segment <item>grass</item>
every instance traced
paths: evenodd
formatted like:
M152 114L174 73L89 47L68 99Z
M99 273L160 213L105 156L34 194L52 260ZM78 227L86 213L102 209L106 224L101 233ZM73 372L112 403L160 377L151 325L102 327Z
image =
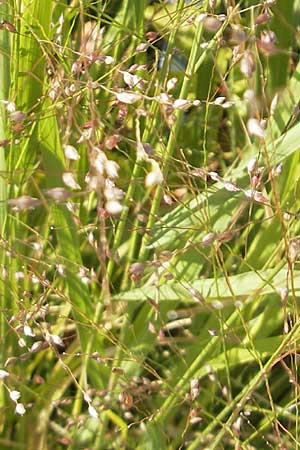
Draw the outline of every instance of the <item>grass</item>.
M68 449L209 450L296 449L300 448L298 351L299 333L299 119L299 1L220 0L214 1L99 1L9 0L0 5L0 185L1 283L0 448L32 450Z

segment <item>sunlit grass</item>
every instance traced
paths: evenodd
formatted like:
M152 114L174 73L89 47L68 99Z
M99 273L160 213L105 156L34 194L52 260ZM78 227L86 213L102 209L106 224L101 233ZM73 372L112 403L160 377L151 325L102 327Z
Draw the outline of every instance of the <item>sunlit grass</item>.
M297 24L298 1L191 1L96 1L10 0L0 5L0 101L1 359L0 374L1 392L0 447L4 449L173 449L290 449L299 447L298 411L299 263L300 244L298 219L299 201L299 40Z

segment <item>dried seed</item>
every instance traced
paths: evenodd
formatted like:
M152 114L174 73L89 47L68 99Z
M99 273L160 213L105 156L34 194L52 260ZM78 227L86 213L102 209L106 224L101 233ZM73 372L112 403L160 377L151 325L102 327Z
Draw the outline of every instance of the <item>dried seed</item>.
M260 121L254 118L250 118L247 123L247 128L248 130L250 135L256 136L262 139L265 137L265 131L260 122Z
M217 17L211 16L205 16L203 20L203 25L206 30L213 33L217 32L221 27L222 25L221 21L216 18Z
M50 197L57 202L64 202L70 198L72 194L68 191L65 189L61 187L57 187L55 188L49 189L44 192Z
M79 160L80 158L80 156L76 149L71 145L66 145L64 148L65 157L70 160Z
M26 411L26 410L23 404L22 403L18 403L16 404L15 413L19 415L24 415Z
M21 397L21 393L19 391L13 390L14 391L10 391L9 394L9 395L12 401L13 400L14 402L18 402L16 401Z
M294 239L289 242L288 252L289 250L289 257L291 261L291 262L295 262L298 258L300 253L300 240L298 239Z
M62 176L62 181L63 179L64 184L72 189L76 190L80 190L81 188L79 184L76 181L74 177L73 173L69 172L64 172Z
M119 202L116 200L111 200L105 203L105 209L109 215L118 215L122 212L123 208L123 207L120 202Z
M264 12L258 15L255 21L255 24L260 25L265 23L269 21L270 20L270 16L267 11Z
M128 271L130 275L134 274L137 275L141 275L143 273L145 266L143 263L135 262L137 263L134 263L130 266Z
M6 371L2 369L0 371L0 379L3 379L9 376L9 373Z
M18 198L8 200L8 204L12 206L14 211L18 211L17 212L26 210L27 209L33 209L42 203L39 199L35 198L25 195L22 196Z
M97 419L98 418L98 414L95 408L90 404L88 408L89 415L93 418Z
M139 44L136 48L136 51L142 53L140 52L145 52L148 48L149 47L149 43L147 42Z
M254 57L252 53L248 51L246 51L243 56L240 62L240 69L243 75L247 78L251 78L255 70L255 61Z
M207 246L214 242L216 238L216 234L212 232L210 232L203 236L201 243L202 243L202 246Z
M142 98L140 94L136 93L129 92L123 91L124 92L119 92L115 93L116 97L121 103L130 104L136 103L138 101Z

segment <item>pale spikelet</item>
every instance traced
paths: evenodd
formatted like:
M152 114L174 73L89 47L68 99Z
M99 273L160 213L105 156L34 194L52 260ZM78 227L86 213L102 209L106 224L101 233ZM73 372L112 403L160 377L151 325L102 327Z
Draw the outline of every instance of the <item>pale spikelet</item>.
M105 203L105 210L111 215L118 215L122 212L123 208L123 207L120 202L119 202L116 200L111 200Z
M82 283L86 285L90 283L90 279L87 275L87 270L83 267L81 267L80 266L79 271L77 275L80 279Z
M214 308L218 310L219 310L224 308L224 304L220 301L218 300L216 300L212 302L213 309Z
M246 51L243 56L240 62L240 69L243 75L247 78L251 78L255 71L255 61L254 57L252 53L248 51Z
M139 262L132 263L128 270L129 274L132 275L139 276L143 273L145 266L144 264Z
M195 21L195 23L199 23L203 22L203 20L207 17L207 13L200 13L200 14L196 16Z
M219 97L218 97L214 100L214 104L217 105L221 105L226 101L226 97L222 96L221 96Z
M249 174L251 174L256 171L257 167L257 158L252 158L248 161L247 165L247 169Z
M114 134L110 136L108 136L105 140L105 147L110 150L112 150L117 146L121 139L121 136L118 134Z
M24 195L18 198L8 200L8 204L12 206L14 211L18 211L17 212L26 210L27 209L33 209L37 206L41 204L41 202L39 199L26 195Z
M274 177L279 177L277 176L281 175L283 169L283 165L284 164L280 163L278 165L271 170L271 175Z
M9 118L12 123L17 123L21 122L26 118L26 114L21 111L12 111L14 112L10 113Z
M114 200L120 200L123 198L124 194L124 193L121 189L117 188L113 182L111 180L107 179L106 178L105 183L104 195L107 201Z
M71 193L65 189L61 187L57 187L55 188L49 189L44 192L50 197L57 202L64 202L71 197Z
M281 287L278 289L278 293L280 297L280 298L283 303L287 301L288 297L288 293L289 293L288 289L285 287Z
M271 18L267 11L266 11L262 13L257 16L255 22L256 25L261 25L268 22L270 19Z
M136 48L136 51L140 53L143 52L144 52L148 49L149 45L149 44L150 43L147 42L139 44Z
M242 422L242 418L240 415L233 424L232 426L233 430L237 433L240 433Z
M51 339L54 344L60 346L60 347L64 347L64 343L61 338L57 335L51 334Z
M261 124L259 120L255 118L250 118L247 123L247 127L249 134L260 138L263 139L265 136L265 131Z
M88 411L89 415L93 418L97 419L98 418L98 414L95 408L90 404L89 403Z
M276 2L276 0L265 0L265 2L264 2L266 7L272 7Z
M189 108L191 104L188 100L184 99L176 99L173 104L173 107L174 109L185 110Z
M76 149L71 144L70 146L69 144L64 147L64 153L66 158L70 160L79 160L80 158L80 156Z
M38 284L40 281L38 277L34 274L32 274L30 278L32 283L34 284Z
M85 177L85 181L89 188L90 189L92 190L96 190L98 185L98 177L95 175L93 175L89 172L88 172Z
M16 111L16 106L14 102L10 101L8 101L6 105L6 109L8 113L12 113Z
M121 102L122 103L128 104L132 104L135 103L141 99L141 95L137 93L135 93L123 91L124 92L119 92L115 93L117 100Z
M118 176L119 166L116 161L111 160L107 160L105 163L105 169L107 176L111 179L116 179Z
M198 423L202 421L202 419L199 415L198 409L197 408L193 408L190 410L189 417L189 423L193 425Z
M236 185L233 183L228 181L224 181L224 183L223 184L225 189L230 192L236 192L240 191L240 188Z
M25 414L26 410L23 404L21 403L17 403L15 409L15 413L22 416Z
M107 65L110 65L114 63L115 62L115 58L109 55L103 55L98 58L100 62L102 62Z
M120 71L123 75L123 79L126 85L130 87L131 88L136 87L143 88L143 82L142 78L137 75L132 74L126 71Z
M175 77L170 78L167 82L167 87L166 85L167 91L168 92L174 89L176 86L178 82L178 79Z
M190 391L191 399L192 401L196 399L198 396L200 392L200 388L199 379L195 378L193 378L190 382Z
M88 141L90 138L91 140L93 130L92 128L88 128L84 130L81 135L77 141L77 143L82 143Z
M216 238L216 237L215 233L211 232L203 236L201 243L202 243L202 246L207 246L214 242Z
M154 186L159 185L163 183L163 175L158 164L155 160L151 160L152 169L151 172L148 173L145 180L145 186L148 188L150 188Z
M243 99L246 101L250 103L254 102L255 98L255 93L253 89L248 89L244 92Z
M61 83L57 80L55 80L51 82L51 88L48 94L49 98L53 101L56 100L56 99L59 95Z
M31 345L30 352L34 353L44 348L45 348L44 342L40 341L36 341L32 346Z
M217 18L213 16L205 16L203 20L203 25L206 30L210 32L214 33L218 31L222 25L221 21Z
M80 190L81 188L79 184L76 181L74 177L73 173L69 172L64 172L62 176L62 177L64 184L72 189L76 190Z
M24 327L23 331L25 335L25 336L34 337L35 335L35 334L32 329L29 325L24 325Z
M14 402L18 402L16 401L21 397L21 393L19 391L13 390L14 391L10 391L9 394L9 395L12 401L13 400Z
M208 171L208 175L212 178L211 179L215 181L220 181L221 179L219 175L218 174L218 173L211 171L209 173Z
M92 162L93 167L95 168L98 175L101 179L103 177L105 172L107 159L105 153L97 148L95 148L95 156Z
M57 335L46 332L45 336L45 340L50 344L54 344L60 346L60 347L64 347L64 343L61 338Z
M2 369L0 369L0 379L4 379L9 376L9 373L6 371Z
M26 341L22 338L21 337L18 341L18 343L19 347L23 348L26 347Z
M273 116L277 107L278 103L279 97L278 93L276 93L272 100L270 107L270 115Z
M246 196L247 197L259 203L264 203L268 204L269 203L269 199L267 198L260 192L259 191L250 189L245 191L244 192Z
M156 97L157 101L162 104L168 105L172 105L172 98L166 93L161 93L160 95Z
M270 30L268 31L262 31L260 41L258 38L257 43L258 48L268 55L273 54L276 50L276 46L277 38L274 32Z
M25 278L25 276L24 272L20 271L16 271L18 272L15 272L15 278L16 280L20 280Z
M300 240L298 239L293 239L289 241L288 248L289 257L291 261L291 262L295 262L298 258L300 253Z

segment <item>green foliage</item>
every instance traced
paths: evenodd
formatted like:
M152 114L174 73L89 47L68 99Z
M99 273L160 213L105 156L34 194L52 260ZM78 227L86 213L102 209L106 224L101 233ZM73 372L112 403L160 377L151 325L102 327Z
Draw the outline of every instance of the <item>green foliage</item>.
M0 199L1 284L0 447L31 450L62 449L167 449L287 449L300 447L298 402L299 398L298 350L299 336L299 252L299 132L300 72L298 27L299 1L146 1L98 1L11 0L0 3Z

